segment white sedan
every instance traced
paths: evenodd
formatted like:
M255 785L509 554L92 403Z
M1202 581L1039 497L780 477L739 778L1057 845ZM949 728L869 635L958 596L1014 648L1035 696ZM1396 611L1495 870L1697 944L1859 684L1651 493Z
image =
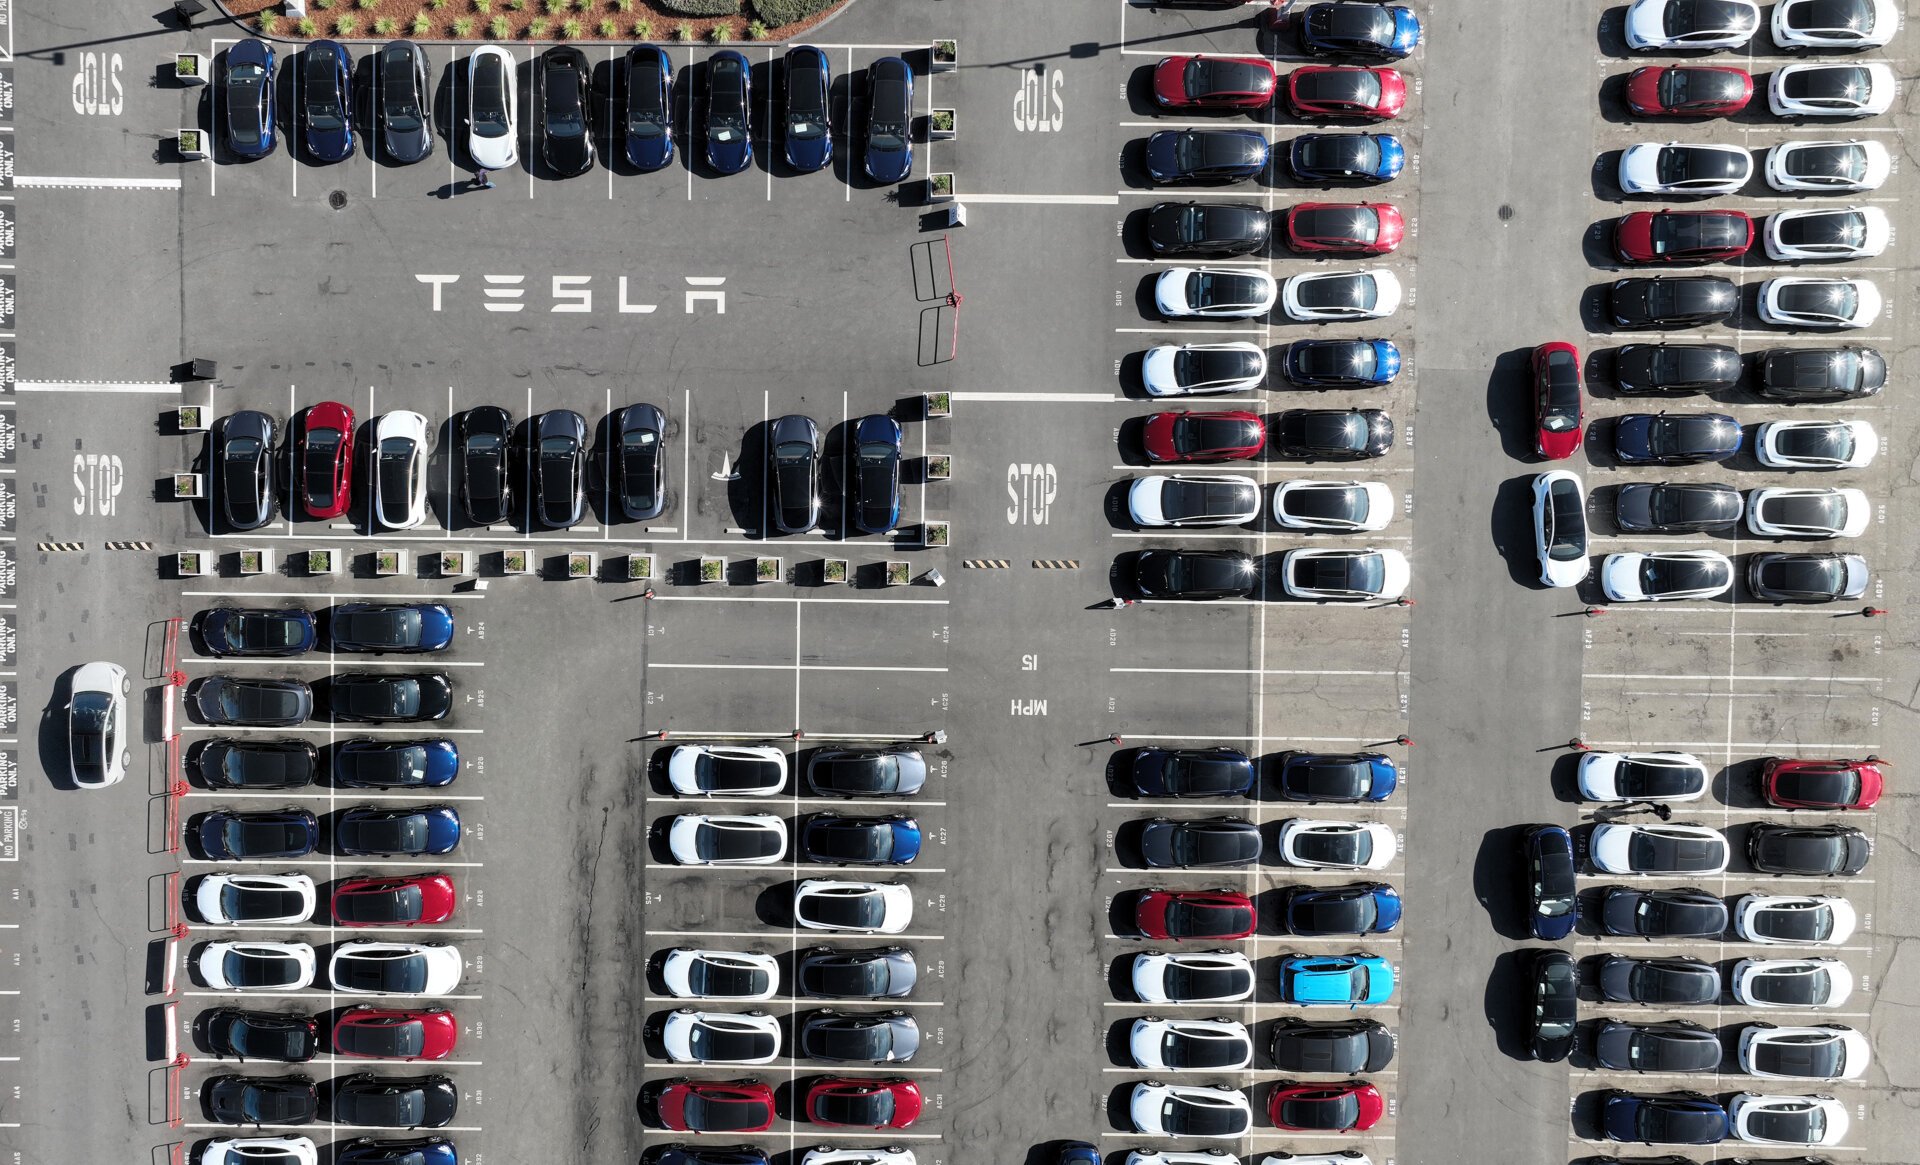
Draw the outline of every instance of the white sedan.
M1233 1019L1166 1019L1155 1015L1134 1020L1129 1037L1129 1050L1136 1067L1149 1070L1184 1071L1238 1071L1246 1068L1252 1063L1253 1047L1246 1025Z
M210 942L201 949L197 964L201 976L208 986L217 990L286 992L303 990L313 983L316 967L315 952L308 943L255 940Z
M1340 270L1291 276L1282 288L1282 309L1289 319L1305 322L1349 321L1374 319L1393 315L1402 301L1403 289L1396 276L1386 268L1357 271Z
M1628 48L1640 51L1664 49L1693 50L1735 48L1746 44L1760 27L1759 6L1751 0L1716 0L1710 3L1693 3L1688 0L1635 0L1627 9L1624 34Z
M475 165L491 170L505 169L517 163L517 89L515 60L506 50L490 45L478 48L469 58L467 85L468 89L467 144L469 155Z
M1551 471L1536 476L1532 483L1534 528L1537 556L1541 566L1541 580L1546 586L1560 588L1574 587L1587 578L1591 568L1585 519L1585 492L1580 478L1569 471Z
M1280 860L1287 865L1307 868L1380 870L1389 865L1397 853L1397 839L1392 829L1386 824L1295 818L1280 822L1278 838Z
M1618 166L1618 184L1628 194L1660 193L1706 195L1738 193L1750 180L1753 170L1753 157L1744 147L1709 143L1686 143L1676 141L1666 143L1644 142L1627 147L1622 153Z
M1280 567L1283 589L1289 597L1303 600L1348 601L1395 600L1404 595L1410 580L1410 566L1404 554L1395 548L1378 549L1307 548L1288 551L1282 556Z
M1245 1135L1252 1123L1252 1109L1245 1092L1228 1085L1198 1086L1167 1085L1154 1079L1136 1084L1130 1099L1129 1112L1135 1131L1148 1135L1197 1139L1231 1139Z
M1844 1104L1831 1096L1774 1095L1743 1092L1734 1096L1728 1104L1729 1124L1734 1137L1742 1142L1757 1144L1803 1146L1832 1146L1843 1141L1850 1127L1850 1117ZM1790 1129L1805 1133L1795 1139L1787 1139L1774 1135Z
M1589 859L1602 872L1619 875L1674 876L1715 875L1724 873L1730 861L1730 847L1724 834L1710 827L1690 824L1662 824L1607 823L1596 826L1589 842Z
M1197 952L1143 952L1135 955L1131 969L1131 983L1136 998L1145 1003L1195 1003L1234 1002L1248 999L1254 991L1253 967L1245 954L1227 950Z
M1838 64L1806 63L1782 66L1773 73L1768 90L1769 110L1778 117L1823 117L1846 118L1873 116L1887 112L1896 98L1897 78L1889 65L1879 62Z
M840 1148L829 1145L823 1145L808 1150L801 1158L800 1165L916 1165L916 1158L912 1150L899 1146L860 1148Z
M1843 961L1828 956L1802 959L1746 958L1735 964L1730 979L1730 992L1735 1001L1743 1005L1761 1007L1839 1007L1847 1001L1855 985L1855 976Z
M778 992L781 980L779 963L773 956L762 953L685 948L673 948L661 963L661 978L668 993L678 998L690 998L759 1001L770 999Z
M1900 27L1902 10L1895 0L1779 0L1772 10L1771 37L1778 47L1788 50L1815 48L1855 50L1882 47L1889 43Z
M1601 585L1606 598L1615 602L1650 602L1711 599L1730 592L1733 585L1733 565L1727 555L1711 550L1628 552L1609 554L1602 560Z
M1144 527L1200 527L1244 524L1257 518L1261 509L1260 487L1252 478L1236 475L1196 475L1175 474L1144 476L1135 480L1128 492L1129 514L1136 525Z
M382 526L392 529L407 529L422 526L428 515L427 490L427 464L428 430L426 418L415 412L400 410L387 413L378 418L375 424L372 475L374 516Z
M337 945L329 964L329 980L335 990L357 994L428 996L448 995L458 988L465 968L459 948L441 943L418 943L354 940Z
M680 814L671 818L667 829L669 850L676 864L692 866L763 865L783 861L787 852L787 834L784 821L773 813L747 815Z
M1761 465L1774 469L1862 469L1873 461L1880 444L1878 434L1868 422L1854 420L1788 420L1763 423L1756 429L1754 454Z
M1363 1152L1352 1148L1333 1153L1296 1155L1287 1153L1270 1154L1260 1160L1259 1165L1372 1165L1371 1158Z
M196 1160L197 1165L316 1165L318 1158L316 1146L308 1137L292 1134L272 1137L222 1137L208 1141Z
M1778 212L1767 218L1764 234L1764 248L1769 258L1782 262L1809 260L1835 261L1874 257L1884 252L1892 239L1892 223L1883 208L1872 206L1827 209L1819 208Z
M311 876L297 874L213 873L202 877L195 888L195 907L202 920L213 925L292 925L305 922L312 916L316 901L316 886Z
M1263 271L1241 268L1180 268L1167 269L1155 282L1155 300L1157 308L1164 318L1250 318L1264 315L1272 309L1278 290L1272 277Z
M799 883L794 892L795 919L801 927L820 930L896 934L905 931L912 921L913 895L910 887L903 884L841 881L830 879L809 879Z
M1577 783L1582 800L1601 802L1627 802L1636 801L1679 802L1696 800L1704 795L1709 781L1708 769L1696 756L1682 752L1609 752L1595 751L1582 754L1577 774Z
M1347 532L1371 532L1383 529L1390 523L1397 509L1392 490L1382 482L1340 481L1297 479L1281 483L1274 492L1272 507L1274 521L1287 529Z
M1857 537L1864 533L1872 519L1872 506L1865 492L1856 488L1809 488L1769 487L1753 491L1747 502L1746 523L1751 532L1759 536L1815 538L1836 537Z
M1768 278L1758 286L1758 315L1762 321L1775 326L1823 328L1861 328L1869 326L1879 317L1883 304L1881 293L1872 281L1802 276Z
M1216 344L1163 344L1152 347L1144 355L1142 365L1143 384L1148 394L1155 397L1217 394L1261 389L1267 378L1267 354L1259 344L1245 341L1234 341Z
M676 1063L719 1064L767 1064L779 1056L782 1038L780 1020L761 1012L740 1013L714 1013L680 1008L667 1016L661 1031L662 1044L669 1060Z
M1885 145L1874 140L1785 141L1768 152L1765 174L1768 185L1783 192L1852 193L1872 191L1884 184L1892 171L1891 155Z
M1816 946L1839 946L1847 942L1857 930L1857 912L1844 897L1826 895L1813 896L1749 894L1736 900L1733 912L1733 930L1740 940L1767 945Z
M1237 1165L1238 1159L1224 1149L1219 1148L1191 1151L1164 1151L1141 1147L1131 1150L1125 1160L1124 1165ZM1352 1159L1342 1159L1341 1165L1356 1165ZM1293 1162L1303 1162L1308 1159L1288 1157Z
M77 788L104 788L123 781L131 754L126 749L126 698L131 686L125 669L113 662L99 661L81 665L73 675L67 712L71 779Z
M1743 1028L1738 1041L1738 1061L1742 1071L1761 1078L1825 1080L1857 1079L1865 1073L1872 1057L1866 1035L1845 1025L1782 1027L1758 1022Z
M788 767L787 754L776 746L687 744L675 747L667 760L668 781L677 794L688 796L776 796L785 785Z

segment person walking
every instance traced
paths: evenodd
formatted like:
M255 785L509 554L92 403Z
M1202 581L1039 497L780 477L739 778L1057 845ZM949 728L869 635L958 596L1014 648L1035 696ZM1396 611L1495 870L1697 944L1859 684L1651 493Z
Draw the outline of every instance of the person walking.
M474 189L492 190L496 187L490 177L490 172L484 168L477 168L471 184Z

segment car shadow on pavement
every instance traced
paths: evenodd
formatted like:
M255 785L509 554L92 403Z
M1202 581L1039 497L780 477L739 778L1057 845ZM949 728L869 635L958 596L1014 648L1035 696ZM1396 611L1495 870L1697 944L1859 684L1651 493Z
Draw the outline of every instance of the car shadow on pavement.
M1485 403L1487 417L1491 425L1500 434L1503 454L1517 461L1532 461L1534 456L1533 391L1530 348L1515 348L1498 354L1488 375Z
M1473 883L1475 897L1487 914L1490 925L1501 936L1511 939L1529 938L1524 890L1525 866L1520 854L1520 842L1525 826L1505 826L1489 830L1483 834L1474 862Z
M1532 1060L1529 1030L1531 1022L1532 993L1529 951L1503 951L1494 960L1489 972L1483 998L1483 1011L1486 1021L1494 1036L1496 1047L1504 1055L1517 1060Z

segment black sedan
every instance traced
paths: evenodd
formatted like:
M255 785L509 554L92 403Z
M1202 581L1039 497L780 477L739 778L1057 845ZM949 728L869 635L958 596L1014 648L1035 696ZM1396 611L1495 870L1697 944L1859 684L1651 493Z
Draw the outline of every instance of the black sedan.
M1615 355L1614 376L1618 391L1627 395L1666 393L1704 393L1735 388L1741 382L1742 366L1738 352L1730 346L1715 344L1632 344L1622 347Z
M251 727L292 727L309 718L313 710L312 691L305 682L297 680L215 675L200 680L188 690L190 704L207 724Z
M919 855L921 832L916 821L908 815L863 816L821 813L808 818L799 835L799 848L802 861L841 865L907 865Z
M488 405L467 410L460 415L456 432L461 461L460 500L468 520L476 525L493 525L510 521L512 514L511 459L510 452L513 430L513 418L504 408Z
M332 835L334 850L346 856L441 856L456 849L462 832L456 810L447 805L389 806L359 805L343 810L333 824Z
M920 1043L920 1029L909 1012L899 1009L875 1013L845 1014L828 1008L810 1014L800 1021L796 1035L800 1053L813 1060L837 1063L876 1064L912 1060Z
M854 526L863 533L890 534L898 524L901 510L900 474L902 461L902 431L899 423L884 414L871 414L858 419L853 426L849 473L852 495L852 518Z
M1661 533L1696 533L1731 529L1739 522L1744 510L1743 497L1736 487L1725 483L1685 482L1636 483L1620 486L1615 497L1615 522L1623 531Z
M1872 852L1871 840L1860 829L1836 825L1818 827L1757 823L1749 827L1747 838L1747 854L1750 864L1758 871L1770 874L1809 877L1851 876L1860 873L1867 865Z
M1677 1006L1713 1004L1721 995L1721 977L1716 967L1698 958L1679 956L1638 958L1608 953L1600 962L1595 979L1602 999L1609 1002Z
M769 515L776 529L783 533L796 534L812 530L820 520L821 501L819 490L821 439L818 428L810 418L800 415L787 415L774 419L768 431L769 480L770 484Z
M863 166L868 177L878 183L889 184L904 181L912 170L913 156L910 123L913 105L913 71L905 60L895 55L874 60L867 70L868 111Z
M355 142L349 108L352 91L352 61L345 47L332 40L321 39L310 42L301 54L300 127L305 148L314 160L324 163L340 162L354 154Z
M243 608L221 607L205 611L198 621L198 628L209 652L220 657L290 657L304 654L313 647L316 637L313 613L303 608Z
M417 163L432 155L433 137L427 114L433 104L426 53L418 45L406 40L395 40L381 46L376 61L377 88L376 117L380 146L391 160L403 164Z
M1350 409L1344 410L1294 409L1281 413L1274 427L1274 447L1281 456L1310 460L1356 460L1384 456L1394 441L1394 425L1386 412L1375 409Z
M550 528L569 528L579 523L585 515L585 475L588 435L586 423L579 414L570 410L552 410L540 415L535 426L534 437L536 444L534 464L538 517Z
M1305 51L1314 56L1342 56L1380 62L1398 61L1409 55L1418 44L1421 33L1419 22L1410 8L1384 4L1315 3L1300 18L1300 40Z
M258 529L273 520L276 511L273 465L276 428L272 419L263 412L243 410L226 417L220 427L216 477L222 517L232 530L243 531Z
M1207 868L1243 866L1259 860L1263 842L1258 827L1246 819L1230 815L1198 820L1175 820L1158 816L1147 822L1141 832L1138 843L1143 861L1149 868Z
M237 1008L221 1008L205 1015L200 1024L208 1050L223 1058L298 1063L313 1059L319 1048L319 1025L317 1020L307 1015L245 1010Z
M1855 346L1841 346L1832 348L1778 349L1762 352L1759 361L1760 373L1755 391L1760 396L1789 403L1848 400L1873 396L1880 392L1886 384L1887 362L1875 348Z
M1391 134L1312 133L1298 136L1289 144L1288 167L1293 179L1303 183L1351 182L1368 184L1390 181L1402 171L1405 159L1404 146Z
M1618 1089L1610 1089L1601 1094L1601 1128L1608 1140L1654 1144L1716 1144L1724 1140L1728 1132L1727 1111L1703 1093L1688 1091L1647 1094L1637 1094Z
M1198 601L1250 598L1259 579L1254 561L1243 552L1224 550L1172 549L1142 551L1135 560L1134 581L1139 592L1147 598Z
M1531 1002L1531 1031L1530 1050L1534 1059L1545 1062L1557 1062L1566 1058L1571 1051L1577 1014L1578 974L1573 957L1565 952L1551 949L1530 950Z
M1307 1073L1328 1073L1346 1075L1380 1072L1391 1063L1396 1049L1395 1036L1380 1022L1371 1018L1321 1022L1289 1017L1276 1021L1270 1035L1268 1051L1271 1060L1281 1071Z
M607 479L625 517L633 522L656 519L663 513L666 499L665 477L666 461L665 451L666 419L661 410L650 404L641 403L626 407L617 414L609 428L609 440L613 447L609 452L605 469Z
M442 603L349 603L334 607L330 622L330 639L336 651L355 653L421 653L442 650L451 642L454 626L451 609Z
M868 999L907 997L917 981L917 964L911 952L900 946L868 948L839 948L820 946L809 950L799 957L796 968L797 987L802 994L815 998Z
M436 1074L413 1076L381 1076L362 1071L345 1077L335 1082L329 1107L331 1120L341 1124L368 1127L407 1128L438 1128L450 1124L458 1112L459 1092L449 1077Z
M318 820L311 811L294 806L280 809L246 813L223 809L207 813L198 823L197 834L204 856L216 861L268 860L302 858L313 852L317 846L319 835Z
M668 52L659 46L642 44L630 48L623 59L625 110L623 139L628 162L640 171L660 170L672 161L674 152L672 80L673 68Z
M1690 1021L1673 1020L1650 1023L1635 1023L1606 1017L1595 1026L1592 1049L1594 1058L1600 1068L1616 1071L1679 1073L1714 1072L1721 1062L1722 1050L1718 1036L1708 1028Z
M222 129L223 143L228 151L239 158L251 160L265 157L276 148L275 118L274 49L258 39L245 39L235 44L226 52L222 73L218 120Z
M590 101L590 67L584 52L570 45L558 45L543 51L538 62L542 101L537 131L543 160L551 172L564 177L576 176L591 170L595 160L595 149L587 124Z
M318 1108L318 1092L312 1078L302 1075L275 1077L251 1077L235 1074L223 1074L211 1078L202 1085L207 1111L214 1121L230 1125L303 1125L314 1121Z
M1867 564L1862 556L1837 552L1816 553L1764 552L1749 559L1747 579L1749 589L1757 599L1774 602L1823 602L1860 598L1865 594L1868 583Z
M1385 800L1398 786L1397 770L1389 758L1380 753L1324 754L1290 750L1279 754L1278 786L1281 797L1291 801L1334 803L1350 803Z
M718 52L706 62L706 95L704 124L707 162L710 169L722 175L736 174L746 169L753 160L753 145L749 127L750 93L750 68L745 56L730 49Z
M1256 770L1251 758L1241 751L1225 746L1171 749L1153 747L1140 749L1132 759L1130 775L1136 794L1149 797L1202 798L1249 795L1256 781Z
M354 722L416 722L441 720L448 714L452 705L452 684L443 672L354 672L337 674L330 680L329 701L333 720Z
M831 74L825 51L810 45L801 45L788 50L783 59L781 73L784 89L783 143L786 161L796 172L809 173L823 169L833 158L833 139L830 115Z
M459 1157L450 1139L438 1136L393 1140L359 1137L336 1144L332 1165L456 1165Z
M1154 254L1168 257L1191 256L1232 256L1257 252L1268 244L1271 230L1271 218L1265 209L1257 204L1224 202L1210 203L1189 202L1181 203L1161 202L1149 209L1146 224L1147 241Z
M1299 387L1319 389L1344 388L1369 388L1391 383L1400 371L1402 360L1398 347L1389 341L1377 339L1329 339L1293 342L1286 347L1282 371L1289 382Z
M257 740L249 738L216 738L204 742L195 758L195 767L207 788L219 790L249 790L302 788L312 783L317 772L317 749L311 742L300 740Z
M806 775L808 785L817 795L859 798L915 795L923 789L927 775L927 767L923 754L908 746L889 746L878 748L833 748L818 750L809 760Z
M1739 423L1730 415L1713 413L1678 414L1660 413L1656 414L1626 414L1615 418L1612 430L1614 455L1621 463L1629 465L1685 465L1725 460L1740 451L1743 435Z
M1283 891L1282 914L1287 933L1301 936L1366 935L1390 932L1402 918L1402 904L1398 893L1385 883L1363 882L1326 887L1294 886Z
M1153 133L1146 141L1144 150L1146 167L1151 178L1160 183L1187 182L1219 183L1239 181L1258 176L1267 166L1269 145L1259 132L1244 130L1166 130Z
M1602 891L1601 927L1608 935L1652 938L1719 938L1726 930L1730 916L1725 904L1718 896L1696 888L1642 890L1621 886L1609 886Z
M1685 328L1722 322L1730 317L1738 301L1737 286L1729 280L1716 276L1638 277L1618 280L1611 285L1610 298L1612 322L1620 328Z

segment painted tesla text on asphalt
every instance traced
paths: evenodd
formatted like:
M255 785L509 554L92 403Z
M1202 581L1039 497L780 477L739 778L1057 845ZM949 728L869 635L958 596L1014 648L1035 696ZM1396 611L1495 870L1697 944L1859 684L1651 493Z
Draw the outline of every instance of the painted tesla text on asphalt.
M1058 492L1058 475L1053 463L1009 463L1006 479L1006 489L1011 502L1006 511L1008 523L1040 525L1048 522L1052 503Z
M518 313L529 308L529 277L523 274L489 274L480 275L481 295L477 305L488 312ZM597 310L592 275L553 275L548 283L546 310L551 313L591 313ZM726 276L685 276L684 314L695 314L702 304L718 315L727 314ZM447 289L461 282L462 276L456 273L415 273L414 280L430 288L430 311L437 313L445 311L449 299L460 300L461 292L448 293ZM625 314L652 314L659 308L657 303L634 303L630 297L628 275L617 276L613 310Z
M1047 73L1042 65L1021 73L1021 82L1013 100L1013 126L1019 132L1058 132L1063 128L1064 114L1062 95L1063 73L1057 70Z

